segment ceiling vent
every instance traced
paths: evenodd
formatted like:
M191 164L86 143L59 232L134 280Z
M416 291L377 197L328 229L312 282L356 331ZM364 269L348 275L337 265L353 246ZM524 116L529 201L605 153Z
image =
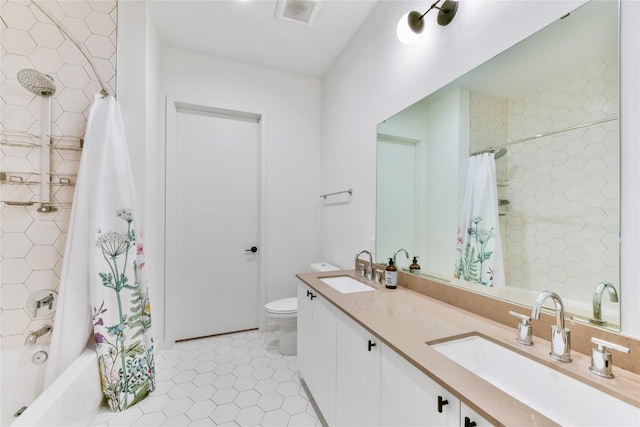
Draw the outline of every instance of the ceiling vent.
M309 26L312 24L316 16L321 2L310 0L278 0L277 3L275 17L281 19Z

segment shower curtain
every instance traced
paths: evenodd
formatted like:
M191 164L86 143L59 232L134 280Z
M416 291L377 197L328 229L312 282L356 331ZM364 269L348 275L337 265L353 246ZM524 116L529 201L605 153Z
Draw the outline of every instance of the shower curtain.
M505 286L505 281L499 225L497 186L494 153L486 153L469 157L465 193L459 222L457 248L458 254L455 269L455 277L487 286Z
M89 116L78 176L63 265L58 305L47 373L46 384L52 382L84 349L89 339L95 343L103 391L112 410L121 411L139 401L155 388L154 353L148 292L144 274L144 249L138 233L133 178L119 105L115 98L96 95Z

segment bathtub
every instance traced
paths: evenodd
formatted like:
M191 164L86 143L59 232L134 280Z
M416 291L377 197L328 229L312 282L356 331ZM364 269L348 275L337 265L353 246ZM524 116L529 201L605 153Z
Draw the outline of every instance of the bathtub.
M9 412L14 412L21 406L28 404L28 408L15 420L11 426L78 426L90 424L101 408L103 399L100 382L97 357L94 349L85 349L83 353L45 390L30 404L26 403L19 403L17 408L10 407ZM17 378L19 386L5 389L5 380L3 371L2 389L4 406L5 393L14 393L22 388L23 381ZM43 384L44 370L42 368L41 379L38 384ZM2 425L6 425L4 418L4 413ZM36 365L31 366L46 366L46 364Z
M2 379L1 384L0 425L7 426L14 420L14 413L24 406L29 405L42 392L46 363L36 364L31 361L33 354L39 351L48 351L48 345L35 345L30 347L21 346L17 347L3 348L0 361Z

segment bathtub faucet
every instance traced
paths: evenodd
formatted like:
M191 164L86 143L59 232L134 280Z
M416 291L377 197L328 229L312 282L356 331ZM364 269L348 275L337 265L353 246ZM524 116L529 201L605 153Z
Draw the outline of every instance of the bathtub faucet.
M48 325L46 325L35 331L32 331L27 337L25 341L25 346L33 345L36 344L38 338L50 334L52 330L52 326Z
M32 317L37 317L38 311L41 307L48 306L48 310L52 310L53 306L54 298L53 294L50 294L39 300L35 300L33 301L32 310Z

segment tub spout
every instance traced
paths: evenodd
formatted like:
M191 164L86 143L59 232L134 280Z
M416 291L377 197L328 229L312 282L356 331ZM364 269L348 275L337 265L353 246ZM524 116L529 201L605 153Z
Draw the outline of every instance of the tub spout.
M52 328L50 325L46 325L35 331L32 331L26 338L25 342L25 346L28 346L36 344L38 338L50 334L52 330Z

